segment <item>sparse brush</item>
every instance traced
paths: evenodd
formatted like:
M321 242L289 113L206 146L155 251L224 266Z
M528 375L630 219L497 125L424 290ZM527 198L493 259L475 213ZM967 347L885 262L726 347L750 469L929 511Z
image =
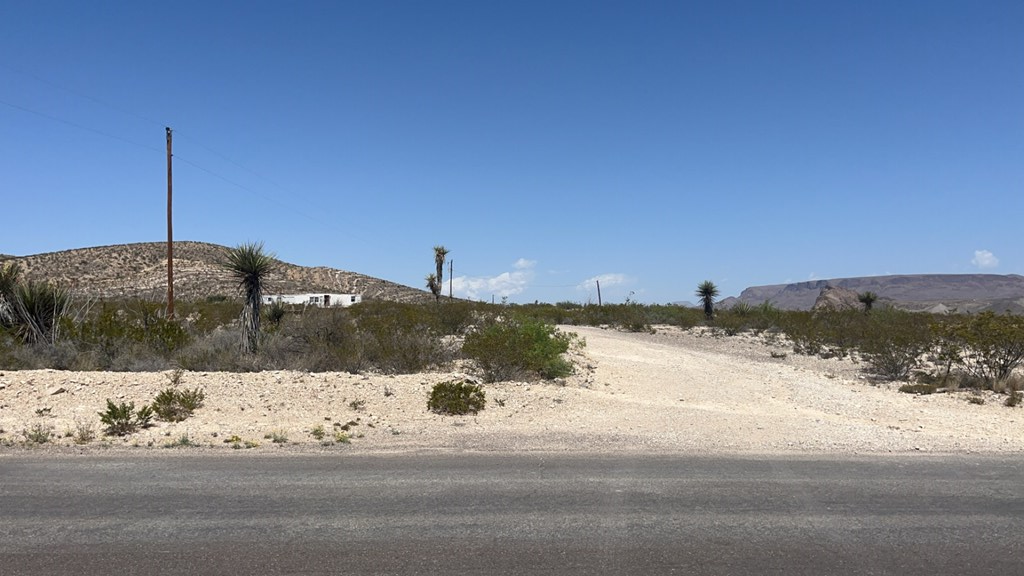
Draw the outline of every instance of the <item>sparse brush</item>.
M187 433L181 435L178 439L169 443L165 445L165 448L192 447L198 447L199 444L191 440Z
M27 442L37 444L44 444L50 441L53 429L53 426L45 426L42 424L35 424L29 429L23 431L23 435Z
M80 445L90 443L95 437L95 431L92 424L82 421L76 422L76 427L74 435L74 442Z
M318 425L313 427L310 431L310 435L316 439L321 441L325 437L326 433L325 429L323 425Z

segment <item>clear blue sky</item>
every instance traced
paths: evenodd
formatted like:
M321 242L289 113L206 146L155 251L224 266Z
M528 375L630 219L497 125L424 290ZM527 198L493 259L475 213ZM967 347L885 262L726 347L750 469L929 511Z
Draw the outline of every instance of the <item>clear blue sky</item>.
M1024 273L1024 1L601 2L597 1L61 2L0 0L0 252L21 255L91 246L166 239L165 125L174 128L175 238L230 245L261 240L284 261L355 271L418 287L433 268L432 246L445 244L454 260L457 294L480 299L596 302L593 279L601 277L605 302L692 300L697 283L709 278L730 296L749 286L821 278L900 273Z

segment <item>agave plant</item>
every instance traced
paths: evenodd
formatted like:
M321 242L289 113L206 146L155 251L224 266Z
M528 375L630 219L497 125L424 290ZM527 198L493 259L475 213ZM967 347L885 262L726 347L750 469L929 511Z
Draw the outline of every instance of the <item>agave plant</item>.
M265 252L262 242L258 243L246 243L229 250L225 261L222 265L238 282L245 301L240 318L242 327L242 349L247 353L256 353L259 343L261 301L268 275L276 268L277 262L273 254Z

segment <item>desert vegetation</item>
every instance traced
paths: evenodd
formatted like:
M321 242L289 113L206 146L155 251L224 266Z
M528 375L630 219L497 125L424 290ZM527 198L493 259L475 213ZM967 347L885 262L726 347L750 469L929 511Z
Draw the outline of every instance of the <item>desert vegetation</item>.
M78 370L144 371L171 370L246 372L268 370L290 370L410 374L463 363L484 382L558 378L573 372L565 352L585 343L557 325L601 326L646 333L662 325L698 330L715 338L749 334L791 347L792 353L854 359L872 379L932 385L939 392L967 389L1004 393L1012 404L1023 383L1018 369L1024 358L1024 317L991 313L931 315L875 306L868 315L862 310L805 312L780 310L769 304L751 306L742 304L709 312L706 306L642 305L632 302L598 306L567 302L552 304L502 305L446 300L415 304L368 300L349 308L326 309L279 306L261 309L262 324L252 322L252 299L246 291L244 301L221 298L179 303L177 319L165 318L160 304L141 300L92 302L86 307L62 301L44 339L34 336L10 305L18 283L16 271L5 270L0 345L0 369L52 368ZM717 290L703 284L698 288L712 304ZM258 326L256 349L252 349L252 326ZM171 387L170 395L194 392ZM238 345L240 331L245 345Z

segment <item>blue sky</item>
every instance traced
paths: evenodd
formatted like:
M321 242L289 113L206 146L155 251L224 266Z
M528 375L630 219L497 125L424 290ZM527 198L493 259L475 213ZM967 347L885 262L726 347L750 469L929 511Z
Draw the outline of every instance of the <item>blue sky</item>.
M261 240L284 261L355 271L418 287L433 268L432 246L443 243L452 253L457 294L483 300L596 302L594 279L600 278L605 302L692 300L697 283L709 278L730 296L748 286L835 277L906 273L1024 273L1024 3L1017 1L603 2L599 1L431 2L48 2L3 2L0 23L0 253L23 255L82 247L166 239L165 125L174 129L175 238L230 245Z

